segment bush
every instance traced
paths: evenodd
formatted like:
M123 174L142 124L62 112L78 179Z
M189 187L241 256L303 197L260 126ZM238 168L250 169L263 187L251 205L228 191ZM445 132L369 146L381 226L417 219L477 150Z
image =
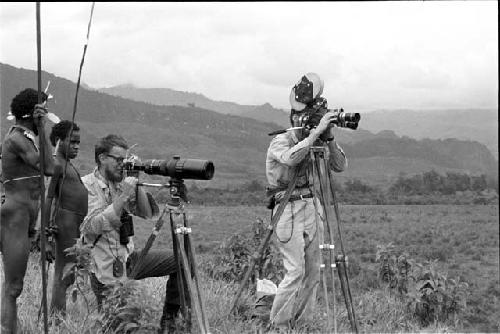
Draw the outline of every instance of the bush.
M211 278L229 281L236 281L240 280L250 264L252 257L258 255L256 253L267 234L268 230L260 218L254 223L252 234L250 235L235 234L224 241L216 250L212 260L207 261L202 264L202 268ZM279 251L271 241L264 252L262 260L257 262L251 279L255 280L256 272L260 279L266 278L277 284L283 279L285 271Z
M377 262L379 262L379 280L385 283L389 288L397 289L402 299L406 301L407 306L411 313L415 315L422 325L426 326L435 321L446 321L451 316L456 316L461 312L465 310L467 296L469 292L467 283L460 281L460 278L454 279L449 279L446 275L441 273L436 270L438 260L429 261L424 264L417 263L405 253L398 255L393 244L389 243L388 245L378 245L377 258Z
M148 299L144 292L138 288L137 281L130 280L123 283L114 284L110 289L105 292L106 297L103 302L100 318L97 320L101 327L104 333L122 333L153 332L158 332L159 326L152 324L154 317L155 309L148 303L144 301Z
M419 266L420 272L414 276L415 284L410 289L406 296L408 308L415 314L420 321L422 325L426 326L435 321L443 321L448 320L451 315L456 316L461 312L465 310L468 292L468 284L460 281L460 278L454 279L450 279L436 270L437 261L432 261L423 266Z

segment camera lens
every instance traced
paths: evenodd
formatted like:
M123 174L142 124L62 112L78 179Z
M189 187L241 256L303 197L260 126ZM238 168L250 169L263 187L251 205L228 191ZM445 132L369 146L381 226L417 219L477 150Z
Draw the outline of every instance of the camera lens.
M345 127L349 128L353 130L356 130L358 126L358 122L345 122Z

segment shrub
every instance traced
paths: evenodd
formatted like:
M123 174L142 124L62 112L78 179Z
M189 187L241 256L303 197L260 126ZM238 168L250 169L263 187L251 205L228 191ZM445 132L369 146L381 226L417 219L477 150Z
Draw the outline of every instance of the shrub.
M103 302L102 311L98 320L97 320L101 327L104 333L120 333L153 332L157 332L159 327L151 323L156 310L145 301L147 297L144 292L139 289L136 281L130 280L123 283L115 284L108 290L104 293L106 297Z
M401 297L406 301L407 306L411 313L415 315L422 325L426 326L435 321L446 321L451 315L455 316L465 310L467 296L469 292L467 283L460 281L460 278L454 279L449 279L446 275L441 273L436 270L438 260L428 261L424 264L417 263L405 253L398 255L393 244L391 243L385 245L378 245L377 249L376 259L379 264L379 280L387 284L388 288L397 289Z
M408 277L412 266L408 254L404 253L398 256L395 250L395 246L391 243L384 245L377 245L376 261L379 262L379 280L388 284L390 288L396 288L401 293L407 293Z
M460 281L460 278L454 279L450 279L436 270L437 260L431 262L427 262L425 266L419 266L420 272L414 276L415 282L414 286L410 289L406 296L409 309L415 314L422 324L426 326L435 321L445 321L452 315L456 315L465 310L468 292L468 284Z
M207 261L202 264L202 269L212 278L230 281L236 281L242 278L241 276L247 269L253 256L257 256L257 252L261 243L267 235L268 230L261 219L257 219L253 226L253 230L251 235L235 234L224 241L216 250L212 260ZM255 279L257 274L261 279L266 278L272 281L276 284L283 279L285 271L279 251L271 241L267 248L263 253L262 259L257 262L252 278Z
M112 285L103 292L105 296L102 307L102 311L96 320L97 325L101 328L102 333L124 333L124 334L141 331L149 332L158 330L157 326L151 324L151 320L153 319L154 309L146 300L148 299L144 291L139 289L136 281L130 280L123 283L119 283ZM72 289L72 296L73 302L76 302L78 292L83 297L87 308L87 313L84 323L85 323L89 314L89 304L86 298L86 294L83 290L84 282L89 282L89 278L91 267L91 251L92 245L82 243L78 238L76 244L64 251L70 255L74 255L76 259L76 263L71 263L64 268L63 279L70 275L75 275L74 287Z

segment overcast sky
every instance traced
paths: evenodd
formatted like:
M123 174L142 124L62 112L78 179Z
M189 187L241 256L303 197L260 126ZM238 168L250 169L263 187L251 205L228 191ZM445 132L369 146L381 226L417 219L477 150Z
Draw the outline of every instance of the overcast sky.
M498 108L498 1L418 1L412 2L341 2L125 3L96 3L82 81L95 88L128 83L141 87L162 87L200 93L214 100L231 101L242 104L262 104L268 102L277 108L289 109L288 97L291 87L307 72L317 72L325 81L324 96L328 99L330 107L343 107L351 112L385 108ZM42 45L42 66L44 70L76 82L92 3L45 3L41 2ZM23 68L36 69L36 44L35 3L0 3L0 62Z

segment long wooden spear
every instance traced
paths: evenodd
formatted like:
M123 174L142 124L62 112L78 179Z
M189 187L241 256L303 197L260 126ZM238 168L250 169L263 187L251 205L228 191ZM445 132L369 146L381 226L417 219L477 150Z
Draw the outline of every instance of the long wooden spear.
M45 247L46 243L46 238L45 231L47 224L45 214L45 160L44 162L45 154L45 136L44 127L43 123L38 127L40 162L40 174L41 210L40 219L41 217L40 236L41 258L42 280L42 299L44 328L44 334L48 333L47 289L46 273L46 251ZM42 90L41 67L41 37L40 2L36 2L36 22L37 44L37 63L38 85L38 104L42 104Z

